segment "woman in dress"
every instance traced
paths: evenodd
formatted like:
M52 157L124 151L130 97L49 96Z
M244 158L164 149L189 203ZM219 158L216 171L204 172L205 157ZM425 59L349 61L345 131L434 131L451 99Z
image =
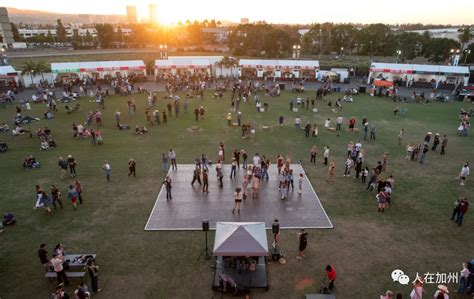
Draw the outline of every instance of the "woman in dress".
M240 207L243 197L243 193L240 187L235 189L234 198L234 207L232 211L232 214L236 214L235 213L236 208L239 215L240 213Z
M307 234L304 229L301 229L297 236L299 243L299 254L297 257L297 259L303 259L305 254L305 250L307 246Z
M327 180L328 182L332 182L333 180L334 175L335 171L335 164L332 160L329 164L328 172L327 176Z
M258 198L259 194L260 179L256 176L253 176L252 179L252 198L254 199Z

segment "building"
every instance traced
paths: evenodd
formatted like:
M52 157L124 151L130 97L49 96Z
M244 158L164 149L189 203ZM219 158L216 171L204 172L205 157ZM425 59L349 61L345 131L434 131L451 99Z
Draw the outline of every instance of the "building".
M158 23L157 14L157 8L158 8L156 3L150 3L149 6L149 23L154 24Z
M128 6L126 7L127 13L127 23L130 24L136 24L137 22L137 10L136 6Z
M10 21L8 16L8 12L6 8L1 6L0 11L0 34L3 40L1 42L8 45L9 44L13 44L14 42L12 29Z
M57 29L19 29L19 33L22 37L27 39L33 37L39 36L41 35L46 36L50 34L53 36L57 35ZM66 30L66 36L71 38L74 34L75 30L79 36L87 36L88 31L91 36L96 37L97 35L97 30L94 28L87 28L71 27L67 27ZM121 28L123 36L130 36L132 33L132 29L128 28ZM117 32L119 28L114 28L114 31Z
M213 43L223 44L228 42L230 30L228 28L220 27L218 28L202 28L201 31L203 34L205 42L206 40L208 43L215 44Z
M241 18L240 23L242 25L250 24L249 23L249 18Z
M407 31L410 32L417 33L421 35L425 33L423 32L428 32L431 37L434 38L444 38L451 39L456 41L460 41L459 40L458 36L462 33L463 28L442 28L438 29L417 30ZM474 43L474 38L473 36L465 46L466 47L471 44ZM473 30L471 26L471 34L473 34L474 36L474 28Z

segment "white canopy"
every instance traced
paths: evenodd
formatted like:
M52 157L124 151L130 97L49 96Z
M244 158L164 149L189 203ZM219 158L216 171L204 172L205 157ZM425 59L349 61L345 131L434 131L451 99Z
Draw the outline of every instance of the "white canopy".
M259 68L263 69L270 68L277 68L306 69L315 69L319 68L319 61L315 60L270 60L248 59L240 59L240 67L245 68Z
M469 68L464 66L457 66L435 65L409 64L380 63L372 63L371 65L370 72L374 72L410 74L421 74L425 73L429 74L464 75L466 74L469 75Z
M223 56L169 56L168 59L159 60L155 60L155 68L160 69L183 68L212 68L216 62L222 60Z
M143 60L132 60L130 61L104 61L82 62L53 63L51 63L51 69L53 74L62 73L70 73L93 72L108 71L135 70L146 70L146 66Z
M6 65L4 66L0 66L0 76L14 76L18 75L18 72L10 65Z
M264 222L216 222L216 230L213 254L215 256L266 256L268 253L267 237Z

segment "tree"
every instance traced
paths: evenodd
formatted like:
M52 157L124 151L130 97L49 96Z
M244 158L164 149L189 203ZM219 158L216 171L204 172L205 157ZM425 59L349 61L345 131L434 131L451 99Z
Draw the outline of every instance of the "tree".
M397 50L401 50L401 54L400 58L405 59L411 60L420 55L422 51L423 47L423 36L417 33L413 32L402 32L396 35L397 45Z
M61 19L57 19L57 25L56 27L58 39L59 42L63 43L67 41L67 33L65 28L62 23Z
M98 24L96 25L97 37L101 48L108 48L112 47L115 35L114 28L109 24Z
M31 80L31 84L34 84L33 79L34 74L37 73L37 64L36 64L32 61L25 61L21 66L21 70L23 74L28 75L30 76Z
M50 73L51 71L51 69L49 65L44 61L41 61L37 63L35 67L35 72L39 73L41 76L44 81L44 73Z
M471 27L468 26L468 27L463 28L461 32L458 36L459 41L461 45L461 50L465 48L466 44L469 42L473 35L471 33Z
M444 62L448 60L451 54L450 51L452 49L460 49L460 44L456 41L451 39L445 38L432 38L423 56L430 61L436 63Z
M364 55L368 55L389 56L394 54L396 50L396 41L394 37L394 33L388 25L378 23L376 24L371 24L365 27L357 33L356 37L356 41L359 47L359 53Z
M470 64L474 63L474 43L472 43L464 50L463 54L464 54L463 58L463 62L465 61L466 64Z
M15 23L11 22L11 26L12 30L13 38L15 42L19 42L23 41L23 39L19 33L19 31Z

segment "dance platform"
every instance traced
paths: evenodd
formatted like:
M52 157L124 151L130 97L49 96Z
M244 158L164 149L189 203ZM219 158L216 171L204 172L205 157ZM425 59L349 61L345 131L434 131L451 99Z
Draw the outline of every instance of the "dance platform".
M202 188L197 181L191 186L194 164L178 164L177 170L169 170L169 175L172 180L172 200L166 201L166 187L162 186L145 227L145 230L153 231L158 230L202 230L202 220L209 220L211 229L215 229L216 222L220 221L229 222L265 222L267 228L271 228L274 219L278 219L282 229L308 228L334 228L321 203L312 185L305 175L302 194L297 193L299 173L304 173L303 167L297 163L291 165L294 175L294 191L290 191L287 200L281 200L278 188L278 177L276 165L271 165L268 172L269 176L269 182L261 181L259 199L252 199L250 187L247 191L248 197L242 202L240 214L233 215L231 211L234 205L233 195L236 187L242 187L242 179L245 173L244 169L238 169L236 179L229 179L231 165L223 165L223 188L219 188L214 164L209 167L209 194L203 194Z

